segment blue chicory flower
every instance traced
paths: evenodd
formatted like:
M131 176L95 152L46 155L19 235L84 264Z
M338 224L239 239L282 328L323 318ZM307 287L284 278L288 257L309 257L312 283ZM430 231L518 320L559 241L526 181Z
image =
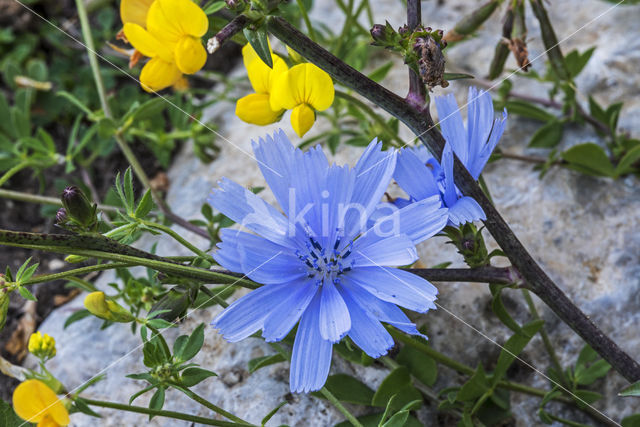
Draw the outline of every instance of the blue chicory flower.
M307 392L320 389L325 383L330 367L333 345L346 336L373 358L384 355L395 343L381 322L391 325L409 334L419 334L415 326L398 306L422 313L435 308L437 289L427 281L404 270L389 267L409 265L418 259L415 244L439 232L447 223L447 209L442 207L438 196L421 200L380 219L369 229L366 224L389 184L396 164L396 151L382 152L382 144L372 141L354 168L330 164L319 146L304 152L293 147L282 131L253 143L254 153L265 178L284 214L235 182L223 178L209 198L209 204L253 233L228 228L221 231L221 240L213 257L224 267L243 274L263 285L234 302L212 321L229 342L239 341L261 330L265 341L281 341L299 321L293 348L290 373L291 392Z
M501 119L494 119L494 111L491 97L489 93L470 86L468 94L468 122L466 131L459 109L453 94L435 99L442 132L446 141L441 164L430 154L424 146L401 150L394 175L395 179L409 196L411 200L397 199L395 204L402 206L408 203L437 195L441 198L443 205L449 209L449 223L454 225L486 219L485 213L474 199L463 195L455 185L453 172L454 152L473 177L477 179L498 142L505 128L507 114L504 112Z

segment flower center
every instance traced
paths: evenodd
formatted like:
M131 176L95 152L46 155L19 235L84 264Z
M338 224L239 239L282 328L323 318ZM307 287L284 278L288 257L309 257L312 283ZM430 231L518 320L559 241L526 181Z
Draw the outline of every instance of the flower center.
M351 252L353 241L351 241L341 249L341 238L337 237L332 249L323 248L317 240L312 236L308 235L308 239L305 243L306 247L306 251L296 250L296 254L301 261L304 262L308 269L308 278L316 278L320 285L326 280L338 285L339 281L339 276L351 270L354 264L354 260L349 261L347 260Z

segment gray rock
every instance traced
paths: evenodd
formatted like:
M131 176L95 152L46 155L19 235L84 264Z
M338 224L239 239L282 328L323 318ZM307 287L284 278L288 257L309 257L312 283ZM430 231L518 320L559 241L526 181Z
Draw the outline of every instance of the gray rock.
M633 356L640 354L638 333L640 298L640 191L636 177L618 181L586 177L567 170L552 170L541 180L531 166L505 159L487 167L485 177L498 209L546 272L600 327ZM587 93L604 103L626 101L620 123L636 135L640 132L637 71L640 60L637 36L637 7L619 7L607 12L612 5L602 1L566 0L548 6L564 51L599 46L577 83L584 100ZM254 423L282 401L290 401L273 419L269 425L332 425L343 417L327 402L304 395L288 395L288 365L279 363L248 376L247 362L256 356L273 353L270 347L256 338L233 344L226 343L210 327L206 329L205 347L195 360L219 374L194 389L216 404ZM107 373L106 380L82 393L88 397L124 402L143 385L124 376L142 370L140 340L123 324L98 331L99 320L83 320L63 331L62 324L69 314L82 305L82 297L53 313L40 328L57 338L59 355L49 363L52 371L71 389L99 373ZM175 161L169 176L172 184L167 199L177 213L188 218L198 217L201 205L218 178L229 177L247 186L261 186L265 184L250 154L250 140L282 127L296 141L286 116L280 124L259 128L240 122L229 105L213 107L207 114L220 124L222 155L210 165L202 165L186 147ZM490 313L490 296L485 284L439 284L441 309L416 319L427 324L433 347L472 367L482 360L490 370L510 332ZM497 38L500 16L493 17L474 39L447 50L448 68L485 76ZM615 395L627 383L615 373L594 385L606 397L594 406L616 420L640 410L638 400L622 399ZM537 305L563 364L573 363L584 343L536 299ZM548 389L549 383L543 375L549 364L540 339L536 337L520 357L536 370L518 361L512 371L517 380ZM468 0L446 1L442 7L435 2L423 3L424 24L437 28L448 28L477 2ZM461 259L443 238L433 238L420 247L421 263L431 265L453 260L453 267L464 266ZM519 153L538 124L512 117L500 146ZM72 415L73 425L133 425L146 423L146 417L122 412L100 410L104 417L98 421L80 414ZM511 402L518 426L541 424L536 415L539 398L513 393ZM387 373L380 367L352 366L336 359L332 371L353 373L374 388ZM376 22L390 21L396 28L405 21L404 9L399 3L372 1ZM173 390L168 393L165 408L209 417L212 413ZM175 330L166 331L170 341L180 333L189 333L198 323L210 321L218 311L214 308L195 312ZM396 57L396 65L383 83L402 96L407 91L406 69ZM505 301L516 319L522 323L530 318L519 291L505 292ZM312 14L315 20L336 23L341 19L332 2L318 1ZM539 29L529 12L529 43L532 60L544 51ZM569 145L598 139L589 129L568 129L563 144ZM540 93L541 86L521 77L513 80L519 92ZM553 403L551 409L580 422L593 422L577 412ZM162 238L157 253L177 255L187 251ZM335 160L354 162L361 150L342 146ZM459 376L444 368L438 380L438 388L459 382ZM462 103L466 96L465 85L454 82L449 89L435 89L435 95L454 90ZM419 413L424 424L436 424L433 407ZM149 425L188 425L155 418ZM533 68L542 72L544 57L533 61ZM400 135L409 142L413 136L404 127ZM206 242L187 233L192 241L204 247ZM98 281L102 287L113 277L106 275ZM324 125L321 120L309 135L319 132ZM149 396L142 396L135 403L145 405ZM141 247L149 247L152 239L144 239ZM262 195L273 202L268 189ZM515 66L510 58L507 67Z

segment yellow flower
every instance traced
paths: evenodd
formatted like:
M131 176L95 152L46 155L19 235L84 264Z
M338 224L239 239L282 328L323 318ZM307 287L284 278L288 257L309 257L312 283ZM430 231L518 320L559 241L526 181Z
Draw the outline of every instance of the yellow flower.
M311 128L315 121L315 111L322 111L330 107L334 101L335 91L331 77L325 72L313 64L306 63L295 66L277 77L273 84L270 100L271 108L275 110L280 108L292 109L291 120L292 126L296 133L301 137Z
M45 384L38 380L31 379L23 382L16 388L13 394L13 404L16 414L28 422L37 423L38 427L50 427L67 426L70 422L69 415L67 410L63 403L53 391Z
M89 294L85 297L84 304L85 307L89 312L97 317L110 321L127 323L135 319L131 313L114 301L107 299L105 293L98 291Z
M127 22L124 26L124 34L130 43L145 56L151 58L143 68L140 77L142 88L148 91L158 91L174 84L179 80L182 74L193 74L202 68L206 61L207 55L201 39L208 29L208 18L199 6L189 0L155 0L150 6L146 19L146 28L137 23Z
M120 14L123 24L130 23L134 23L144 27L146 26L146 20L148 11L154 0L122 0L120 6Z
M250 82L255 92L239 99L236 105L236 115L242 120L248 123L259 125L265 125L273 123L279 120L285 110L281 108L271 109L270 94L273 83L277 76L286 72L288 68L284 60L271 52L273 64L273 68L269 68L259 57L249 43L242 50L244 64L246 68Z
M37 357L44 359L49 359L55 356L56 354L55 342L54 338L45 333L44 335L39 331L30 335L28 346L28 350Z

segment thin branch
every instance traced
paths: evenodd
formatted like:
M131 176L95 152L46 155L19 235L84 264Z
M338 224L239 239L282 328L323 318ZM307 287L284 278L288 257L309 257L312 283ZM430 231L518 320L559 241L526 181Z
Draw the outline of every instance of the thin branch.
M426 109L426 99L427 97L426 88L421 78L414 70L409 67L408 69L409 75L409 91L406 97L407 102L415 108L421 110ZM410 31L412 31L418 27L421 23L421 0L407 0L407 23Z

